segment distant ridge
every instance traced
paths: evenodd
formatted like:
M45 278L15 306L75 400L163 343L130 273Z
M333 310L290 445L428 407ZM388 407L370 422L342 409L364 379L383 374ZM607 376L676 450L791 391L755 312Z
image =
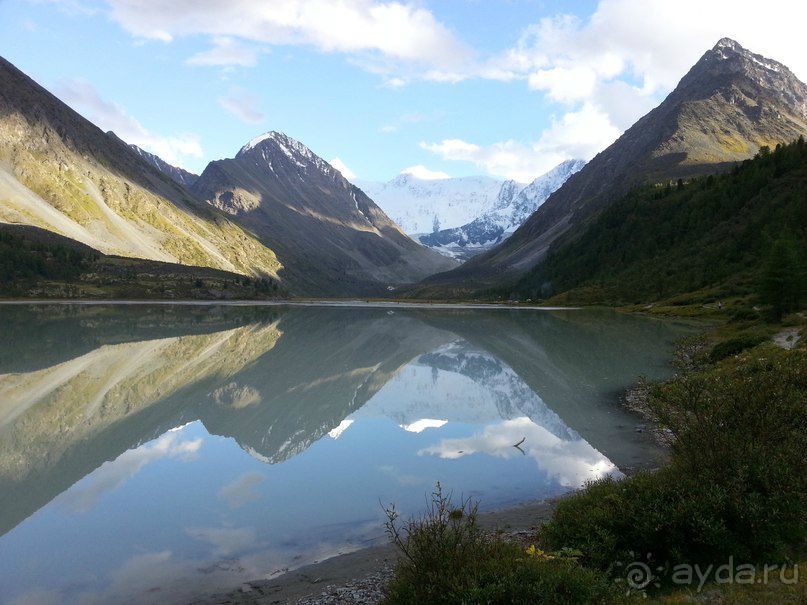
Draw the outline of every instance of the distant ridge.
M176 182L186 187L190 187L198 178L199 176L182 168L171 165L158 156L146 151L134 144L128 145L145 160L153 166L171 178ZM115 136L113 132L109 132L110 136Z

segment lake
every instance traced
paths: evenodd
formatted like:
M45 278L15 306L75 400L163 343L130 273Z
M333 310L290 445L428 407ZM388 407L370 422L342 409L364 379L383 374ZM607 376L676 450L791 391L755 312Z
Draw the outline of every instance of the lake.
M169 603L228 588L384 540L382 504L393 503L406 514L420 512L437 480L448 490L480 500L483 511L554 496L582 487L586 481L653 463L662 454L619 403L621 393L641 376L660 378L672 373L669 363L674 341L693 330L686 324L594 310L465 309L385 306L119 305L0 305L0 603Z

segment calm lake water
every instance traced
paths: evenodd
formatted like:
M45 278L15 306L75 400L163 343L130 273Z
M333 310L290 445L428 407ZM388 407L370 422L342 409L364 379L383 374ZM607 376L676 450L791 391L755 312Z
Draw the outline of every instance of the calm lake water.
M470 310L339 307L0 305L0 603L174 603L230 587L383 540L381 501L409 514L421 511L425 496L439 479L447 489L480 499L483 510L554 496L580 487L585 481L646 463L660 454L636 429L637 419L618 407L618 394L642 375L654 378L668 375L672 343L692 328L681 324L595 311Z

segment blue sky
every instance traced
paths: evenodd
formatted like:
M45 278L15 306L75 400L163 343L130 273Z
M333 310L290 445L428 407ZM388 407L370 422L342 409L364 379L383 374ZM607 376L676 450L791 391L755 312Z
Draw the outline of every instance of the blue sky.
M629 0L554 2L531 0L447 0L443 1L321 0L0 0L0 54L97 124L175 163L200 173L209 160L233 156L250 137L275 129L297 138L327 160L338 158L357 179L388 180L406 169L425 176L484 174L528 181L570 157L590 158L664 97L696 59L722 36L732 36L749 49L785 63L804 80L807 67L800 29L807 17L801 2L768 2L763 14L756 2Z

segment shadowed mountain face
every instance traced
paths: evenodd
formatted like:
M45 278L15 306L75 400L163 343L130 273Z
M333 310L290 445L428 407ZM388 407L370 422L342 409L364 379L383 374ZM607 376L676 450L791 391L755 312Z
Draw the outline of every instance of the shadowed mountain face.
M280 266L274 253L220 212L197 200L182 186L158 170L117 137L103 132L0 57L0 221L31 225L53 231L109 254L215 268L245 274L275 275Z
M201 419L208 433L233 439L256 459L273 464L291 460L328 435L335 439L352 422L385 417L410 432L450 423L482 424L521 419L508 430L537 430L563 441L584 439L618 465L636 466L647 462L649 448L636 440L633 418L612 402L618 393L640 375L663 376L669 347L682 328L658 322L608 314L489 311L411 311L362 308L184 307L35 306L2 308L0 323L6 336L0 367L0 536L101 465L176 428Z
M416 243L402 232L369 197L343 177L341 173L297 141L277 132L272 132L255 139L243 147L235 157L210 163L191 189L199 196L259 237L264 244L276 251L285 268L280 275L293 291L306 294L353 294L386 292L387 288L414 282L430 274L452 268L456 263Z
M790 142L807 132L807 86L796 78L786 66L748 51L732 40L723 38L697 62L664 101L630 128L615 142L569 179L502 245L451 272L429 278L423 283L423 291L461 292L511 282L543 259L552 245L576 237L602 209L622 196L635 185L646 182L660 182L724 171L738 161L752 157L763 146Z

